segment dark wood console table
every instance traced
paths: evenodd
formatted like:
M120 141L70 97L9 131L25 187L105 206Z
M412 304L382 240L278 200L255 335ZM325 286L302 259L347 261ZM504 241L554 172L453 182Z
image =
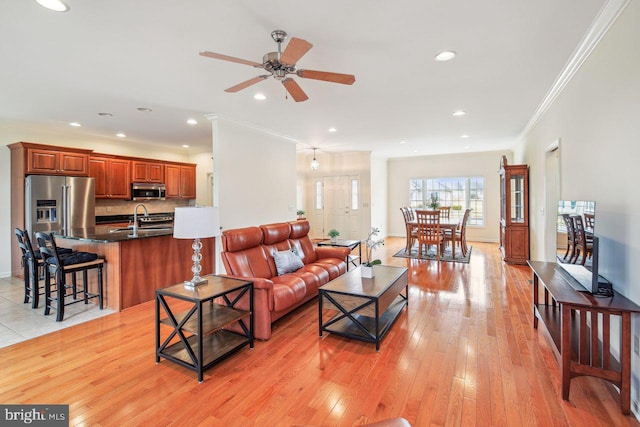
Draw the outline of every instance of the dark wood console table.
M610 382L620 388L620 404L622 412L627 416L630 412L631 350L631 314L640 312L640 307L628 299L616 292L613 297L596 297L589 294L575 291L558 272L556 263L533 261L527 261L533 272L533 304L534 326L537 330L539 320L544 324L561 370L562 399L569 400L570 380L574 377L585 375L601 378ZM611 353L611 316L620 316L619 347L620 353L618 361ZM544 298L539 298L542 289Z

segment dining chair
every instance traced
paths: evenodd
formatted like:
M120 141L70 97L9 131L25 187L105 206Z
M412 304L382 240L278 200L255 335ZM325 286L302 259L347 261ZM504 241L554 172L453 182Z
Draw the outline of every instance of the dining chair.
M440 214L439 210L416 210L416 227L418 246L418 257L421 258L423 248L426 244L427 252L429 245L435 245L437 259L439 262L444 241L443 233L440 227Z
M587 238L582 217L579 215L572 216L574 221L575 245L575 258L573 263L577 263L579 257L581 256L581 265L585 265L586 259L592 255L593 249L593 241Z
M573 260L576 254L575 247L576 240L575 235L575 230L574 221L572 217L568 214L562 214L565 225L567 232L567 246L566 251L563 257L563 261L568 261L569 263L573 263Z
M466 243L466 229L471 210L473 209L466 209L462 219L458 223L456 229L450 232L445 232L443 236L445 243L450 242L452 246L458 244L459 247L464 258L469 250Z
M45 315L49 314L53 307L57 312L56 321L63 321L65 306L83 301L87 305L89 299L98 298L99 308L103 310L103 273L104 259L98 258L98 254L87 252L76 252L59 256L53 233L36 232L36 238L44 263ZM97 293L89 292L88 271L96 268L98 278ZM82 272L83 286L80 291L83 295L82 299L77 298L78 290L76 278L76 272ZM55 289L56 295L52 296L51 276L55 278ZM67 273L72 275L72 284L68 285L66 280ZM71 301L66 301L66 296L72 296ZM71 289L71 293L67 294L67 289Z
M413 217L414 215L412 209L408 207L402 207L400 209L403 215L405 223L406 235L406 241L405 252L408 254L416 241L417 235L414 225L413 221L414 221Z
M449 206L442 206L438 208L438 209L440 213L440 218L444 220L448 220L450 219L450 215L451 207Z
M595 223L595 215L593 214L588 213L584 213L584 220L585 228L588 229L593 232Z

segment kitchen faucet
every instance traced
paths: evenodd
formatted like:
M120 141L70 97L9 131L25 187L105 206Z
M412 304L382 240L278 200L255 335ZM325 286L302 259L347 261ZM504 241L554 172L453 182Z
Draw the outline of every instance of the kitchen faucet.
M148 218L148 213L147 209L145 205L141 203L139 203L135 205L133 212L134 217L133 218L132 234L129 234L129 237L137 237L138 235L138 226L137 215L138 207L140 207L141 206L144 210L144 216Z

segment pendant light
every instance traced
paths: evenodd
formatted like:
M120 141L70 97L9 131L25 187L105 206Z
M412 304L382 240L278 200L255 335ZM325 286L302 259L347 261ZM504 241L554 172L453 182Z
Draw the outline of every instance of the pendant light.
M313 158L313 159L310 164L310 168L314 171L315 171L319 168L320 164L319 164L318 160L316 160L315 154L316 148L313 148L314 153Z

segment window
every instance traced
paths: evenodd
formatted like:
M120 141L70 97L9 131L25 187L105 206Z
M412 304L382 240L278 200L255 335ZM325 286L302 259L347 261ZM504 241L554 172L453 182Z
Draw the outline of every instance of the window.
M484 177L463 177L410 179L409 184L409 206L415 209L428 209L432 199L437 199L440 206L451 206L450 217L453 220L460 220L464 215L464 211L468 208L472 209L469 218L468 225L484 225Z
M323 202L322 185L322 181L316 181L315 188L315 208L318 209L323 209Z
M351 182L351 210L358 210L359 208L359 180L357 179L352 179Z

